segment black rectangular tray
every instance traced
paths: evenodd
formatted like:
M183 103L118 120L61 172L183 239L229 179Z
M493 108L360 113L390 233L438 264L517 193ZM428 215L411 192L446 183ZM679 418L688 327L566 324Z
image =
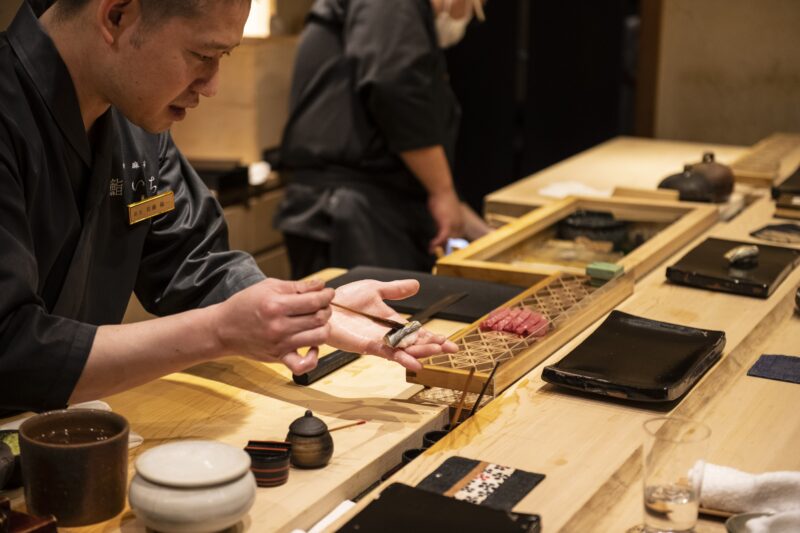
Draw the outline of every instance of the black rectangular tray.
M388 533L401 532L427 533L451 531L461 533L539 533L541 529L540 516L497 510L489 507L477 505L399 483L393 483L384 489L378 498L370 503L338 531L355 533L378 532Z
M326 285L335 288L354 281L366 279L374 279L380 281L391 281L399 279L417 279L420 283L420 289L417 294L404 300L386 301L389 306L399 313L413 314L426 308L431 304L450 294L464 292L468 295L436 314L435 318L471 323L519 294L525 289L519 286L438 275L413 271L377 267L357 266L346 273L329 281Z
M736 268L730 266L724 256L725 252L735 247L751 243L712 238L708 238L690 251L675 264L667 268L666 275L669 280L676 283L711 290L764 298L768 298L800 261L800 251L784 247L758 244L759 254L757 266L750 268Z
M615 310L606 319L590 336L557 363L543 368L542 377L545 381L581 391L637 401L660 402L673 401L687 392L720 357L726 341L725 332L700 329L642 318Z

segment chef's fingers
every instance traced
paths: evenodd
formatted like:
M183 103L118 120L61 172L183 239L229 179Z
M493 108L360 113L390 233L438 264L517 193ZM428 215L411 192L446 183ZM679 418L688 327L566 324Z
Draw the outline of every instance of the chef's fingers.
M398 363L405 368L412 371L418 371L422 369L423 365L414 357L405 351L403 350L396 350L392 355L391 359Z
M293 351L300 347L307 346L318 346L326 343L330 335L330 327L327 323L321 327L292 334L284 338L279 345L278 353Z
M416 294L419 290L419 281L412 279L406 279L402 280L397 280L389 282L383 282L379 284L377 289L381 299L388 300L399 300L407 298Z
M326 288L322 290L300 294L284 294L272 296L265 296L268 300L264 302L263 306L266 314L270 316L282 315L287 316L292 316L312 314L319 310L327 308L334 297L335 293L332 289Z
M318 358L318 348L314 346L310 348L305 356L301 356L295 351L286 354L280 357L281 362L287 366L295 375L301 375L313 369L317 366Z
M286 333L296 333L315 329L323 326L329 322L333 310L329 306L312 313L293 316L283 318L280 322Z

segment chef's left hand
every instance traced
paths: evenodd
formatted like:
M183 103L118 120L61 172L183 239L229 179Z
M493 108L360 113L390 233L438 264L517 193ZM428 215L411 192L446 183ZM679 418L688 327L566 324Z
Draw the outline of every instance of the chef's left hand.
M342 350L357 353L377 355L397 362L409 370L419 370L423 367L416 359L443 353L453 353L457 351L457 346L442 335L436 335L424 329L420 329L415 343L402 349L390 347L384 343L383 337L390 329L362 316L332 306L333 312L329 321L330 329L328 344ZM419 289L419 282L409 279L389 282L382 282L374 280L361 280L337 288L334 302L371 314L401 322L407 322L404 318L383 302L383 300L400 300L416 294Z

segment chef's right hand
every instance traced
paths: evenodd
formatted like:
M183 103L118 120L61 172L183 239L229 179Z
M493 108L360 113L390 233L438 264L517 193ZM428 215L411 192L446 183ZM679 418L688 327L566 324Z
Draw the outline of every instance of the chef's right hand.
M448 238L459 236L463 233L464 223L460 202L453 188L449 188L435 194L429 194L428 201L428 208L437 226L437 235L430 241L429 248L429 252L433 254L437 247L443 247L447 242Z
M225 354L243 355L265 362L282 361L294 374L302 374L314 368L317 363L317 346L326 343L330 332L328 321L331 315L330 303L334 296L334 289L324 288L324 282L318 280L306 281L285 281L274 279L267 279L234 295L218 306L217 336ZM305 358L299 355L297 348L312 346Z

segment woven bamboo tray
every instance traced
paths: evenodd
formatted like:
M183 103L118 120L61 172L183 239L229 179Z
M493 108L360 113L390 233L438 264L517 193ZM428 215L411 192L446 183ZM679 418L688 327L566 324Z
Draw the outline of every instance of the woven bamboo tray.
M591 286L589 276L558 273L545 278L507 303L505 307L526 307L544 315L548 322L546 333L542 336L535 334L524 337L506 332L482 331L479 327L485 316L457 333L451 338L459 347L458 353L438 355L421 360L424 366L422 370L415 372L407 371L407 381L420 384L459 391L464 389L470 369L476 369L468 391L478 393L487 381L495 363L499 366L486 392L489 396L495 396L549 356L583 330L611 310L633 292L633 277L630 272L599 287Z

